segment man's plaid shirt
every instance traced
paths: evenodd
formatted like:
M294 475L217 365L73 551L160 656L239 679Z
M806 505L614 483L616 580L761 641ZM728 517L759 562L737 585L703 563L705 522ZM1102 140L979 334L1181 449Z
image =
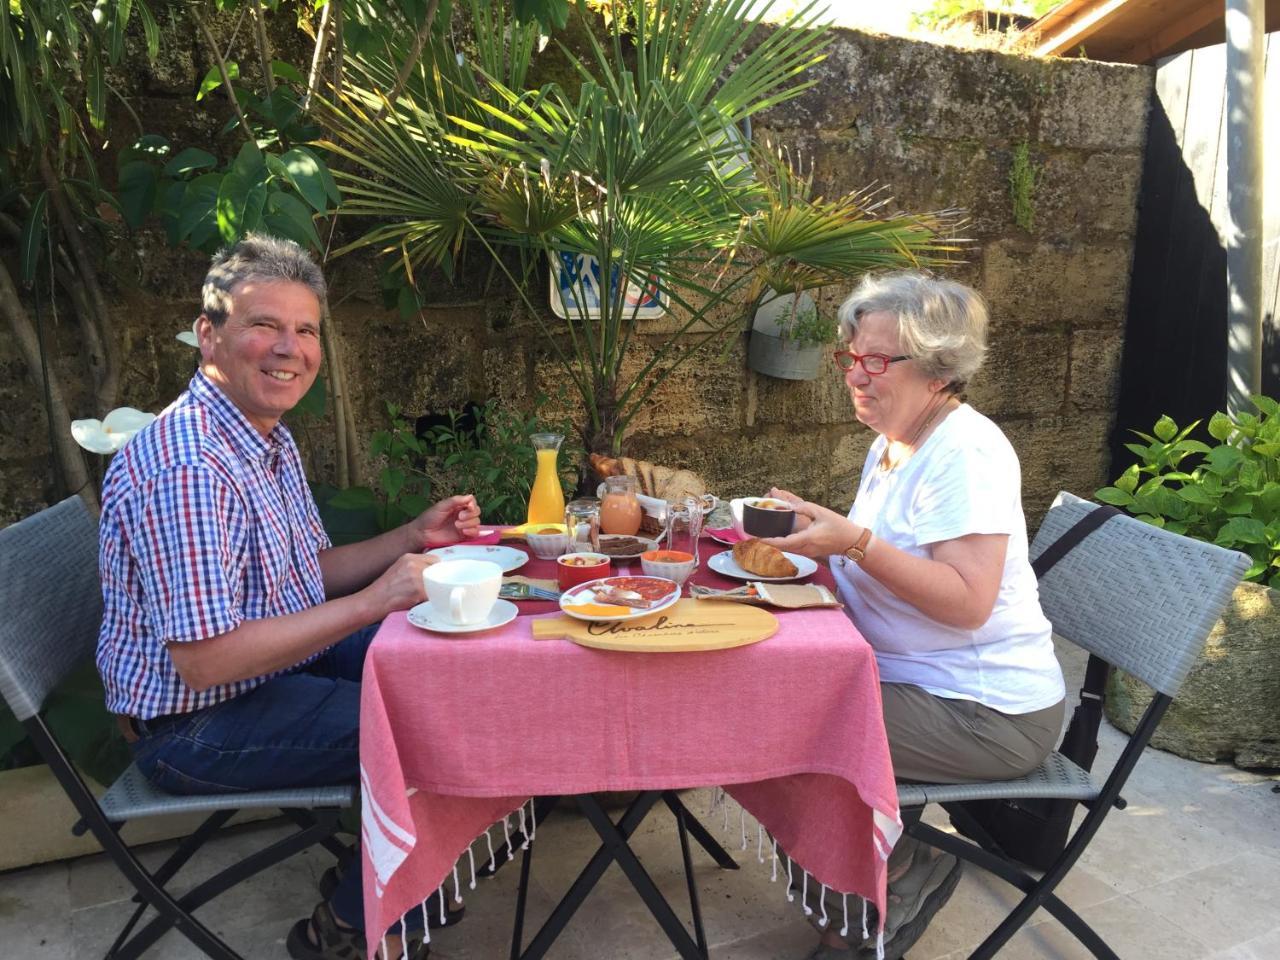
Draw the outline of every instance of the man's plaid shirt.
M202 708L246 692L266 680L267 676L225 684L198 693L181 682L165 644L202 640L228 633L244 621L295 613L325 601L318 553L331 545L304 477L298 450L287 428L279 423L265 439L204 373L197 371L185 393L113 458L105 477L100 532L100 570L105 608L96 657L111 711L145 719Z

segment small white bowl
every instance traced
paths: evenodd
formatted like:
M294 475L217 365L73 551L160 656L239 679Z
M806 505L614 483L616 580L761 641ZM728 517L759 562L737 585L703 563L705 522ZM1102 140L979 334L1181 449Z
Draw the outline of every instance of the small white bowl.
M568 534L560 532L550 533L539 533L531 531L524 534L527 544L535 556L541 559L555 559L567 552L569 548L570 540Z
M675 562L660 560L655 558L672 551L658 550L644 552L641 556L641 564L643 573L647 576L669 579L679 584L683 584L696 569L698 563L690 555L688 560Z

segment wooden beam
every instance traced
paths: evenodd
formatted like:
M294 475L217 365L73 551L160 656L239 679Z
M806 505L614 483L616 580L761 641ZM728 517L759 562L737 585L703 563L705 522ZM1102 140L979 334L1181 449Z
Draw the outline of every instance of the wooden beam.
M1225 6L1219 2L1205 2L1188 13L1181 19L1164 27L1152 36L1130 47L1116 58L1119 62L1138 64L1146 63L1159 57L1178 43L1218 20L1224 19Z
M1092 2L1080 4L1056 26L1052 33L1043 34L1034 52L1038 56L1058 55L1082 43L1102 26L1116 17L1130 0L1092 0Z

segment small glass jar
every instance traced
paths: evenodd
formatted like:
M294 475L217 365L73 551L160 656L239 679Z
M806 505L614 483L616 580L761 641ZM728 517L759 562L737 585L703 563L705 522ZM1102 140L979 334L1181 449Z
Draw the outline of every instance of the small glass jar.
M634 536L639 530L642 518L642 511L636 492L636 479L628 476L612 476L605 479L606 490L600 506L600 525L603 533L610 534Z
M598 552L601 515L601 502L593 498L584 498L571 501L565 509L564 521L569 539L568 552L572 553L587 552Z

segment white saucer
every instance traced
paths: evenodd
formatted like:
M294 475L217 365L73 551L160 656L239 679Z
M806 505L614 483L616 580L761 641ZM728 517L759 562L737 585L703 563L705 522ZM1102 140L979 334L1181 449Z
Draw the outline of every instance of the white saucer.
M797 566L797 573L791 577L766 577L750 573L738 565L733 558L732 551L725 551L709 557L708 568L722 575L746 581L762 581L769 582L802 579L816 573L817 563L812 559L796 554L784 552L784 556Z
M503 573L509 573L528 563L528 555L523 551L512 547L495 545L456 544L433 549L427 552L444 560L460 559L483 560L493 562L502 567Z
M478 623L462 625L455 624L439 618L435 613L429 602L420 603L407 611L407 619L410 624L421 629L448 634L467 634L497 628L514 620L518 612L516 605L510 601L498 599L486 619Z

